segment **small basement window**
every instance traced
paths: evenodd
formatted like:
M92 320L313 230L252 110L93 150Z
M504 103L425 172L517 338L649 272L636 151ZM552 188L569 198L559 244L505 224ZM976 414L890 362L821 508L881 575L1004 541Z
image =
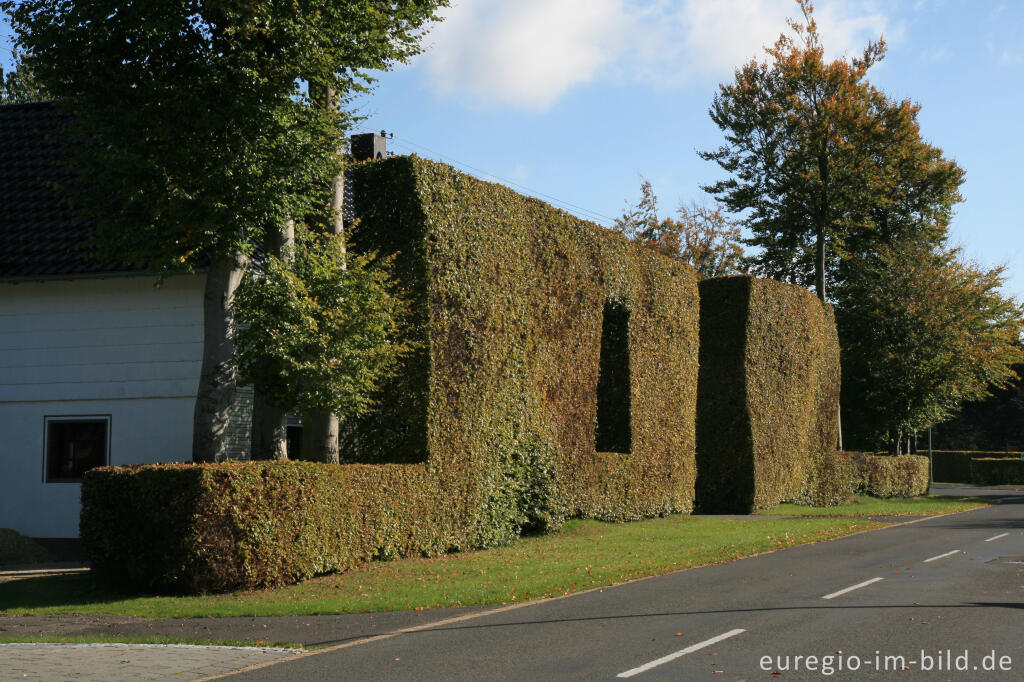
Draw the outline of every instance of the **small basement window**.
M92 468L107 465L109 458L110 415L98 416L57 416L44 418L45 440L44 448L45 456L44 482L80 482L85 472Z
M631 428L631 392L629 338L629 310L623 302L609 301L604 305L597 389L597 410L595 434L596 451L602 452L630 453L632 437Z

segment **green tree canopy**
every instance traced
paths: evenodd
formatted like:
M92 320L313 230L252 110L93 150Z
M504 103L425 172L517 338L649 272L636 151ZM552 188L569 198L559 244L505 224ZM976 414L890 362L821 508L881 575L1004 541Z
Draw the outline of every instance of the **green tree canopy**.
M64 190L78 210L96 224L95 252L100 258L166 273L203 266L207 272L204 300L204 351L195 411L193 460L210 461L227 456L223 437L235 398L230 303L247 255L291 219L334 227L340 222L340 150L344 131L352 119L351 99L371 85L370 69L385 69L418 53L423 29L449 0L249 0L170 0L146 3L60 0L0 0L0 8L10 16L18 45L32 55L33 75L71 114L67 130L79 179Z
M17 104L46 101L52 98L34 76L31 65L31 59L16 50L12 50L12 59L15 68L5 73L0 66L0 105L7 104Z
M10 15L19 45L32 54L33 75L47 91L61 93L61 103L74 114L72 136L77 140L75 162L84 180L70 188L75 204L98 222L98 247L103 255L158 270L193 266L203 258L247 252L266 230L324 203L324 192L339 171L338 146L351 115L346 106L324 107L308 92L333 91L343 106L370 84L369 69L383 69L418 52L421 29L448 0L321 0L287 3L269 1L185 0L135 4L104 0L86 3L61 0L0 0L0 7Z
M934 444L936 449L989 451L1000 450L1008 451L1024 449L1024 370L1024 364L1013 367L1018 378L1009 385L994 391L993 395L985 399L966 403L956 417L934 428Z
M849 439L864 448L873 448L886 444L896 453L903 436L924 430L955 415L964 401L982 399L991 386L1002 386L1016 378L1012 366L1024 360L1019 338L1024 327L1020 305L998 292L1004 280L1002 268L987 269L962 261L957 250L937 249L912 244L882 248L862 261L842 288L836 309L837 323L843 343L843 398Z
M234 343L241 382L251 383L278 406L305 414L321 411L335 411L344 418L363 414L371 405L370 394L392 373L399 358L411 349L407 342L399 340L399 328L408 304L390 288L389 262L370 256L345 256L343 236L298 229L294 246L286 248L282 257L268 256L261 273L250 269L238 290L233 305L239 329Z
M910 238L936 242L943 236L964 175L961 169L921 138L917 122L918 106L908 101L893 101L866 80L867 70L885 56L885 41L870 42L860 57L827 62L809 0L797 0L805 22L789 21L794 35L783 35L768 52L768 62L753 60L736 70L734 83L722 84L708 113L725 134L725 144L700 156L716 162L729 176L705 187L731 211L742 215L753 236L748 243L755 248L754 261L758 274L814 287L821 299L826 299L826 279L842 276L837 270L843 259L870 251L877 244Z

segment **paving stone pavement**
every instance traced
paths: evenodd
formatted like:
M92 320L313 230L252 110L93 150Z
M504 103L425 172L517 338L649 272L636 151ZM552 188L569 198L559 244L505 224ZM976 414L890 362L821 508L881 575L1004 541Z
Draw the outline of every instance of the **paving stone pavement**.
M303 651L296 649L184 645L121 644L79 644L9 643L0 645L0 680L42 680L47 682L70 680L124 681L151 680L193 680L232 671L249 666L295 655Z

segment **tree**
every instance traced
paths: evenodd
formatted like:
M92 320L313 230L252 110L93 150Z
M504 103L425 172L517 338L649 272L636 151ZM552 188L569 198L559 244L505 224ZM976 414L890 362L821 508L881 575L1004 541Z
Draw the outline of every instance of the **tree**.
M354 95L370 87L369 69L385 69L418 53L422 29L448 0L315 0L301 4L257 0L247 3L175 0L137 5L108 1L88 3L57 0L0 0L0 8L10 15L19 45L32 54L33 73L48 91L61 93L61 104L74 115L66 132L73 145L80 179L67 189L73 203L96 224L96 256L130 263L162 274L206 269L204 356L196 407L193 458L199 462L224 458L222 437L234 395L231 301L252 247L289 220L310 215L325 226L335 220L324 192L340 173L339 142L353 118L347 107ZM326 107L309 93L332 92L338 105Z
M649 181L645 179L641 185L641 200L635 205L627 205L622 216L615 221L615 226L633 240L692 266L705 278L739 273L744 271L740 229L726 217L718 205L712 207L694 202L678 207L678 220L671 218L659 218L657 211L657 198Z
M399 327L408 304L390 289L389 260L363 255L346 258L342 235L318 234L299 227L294 246L284 248L284 257L269 256L260 273L251 268L244 278L232 305L239 327L236 338L236 354L241 382L250 383L283 413L294 410L306 415L316 412L336 412L344 418L362 415L372 405L370 395L394 372L398 359L411 350L409 343L398 340Z
M13 49L12 54L14 69L6 73L0 66L0 105L7 104L16 104L47 101L51 98L33 74L29 59L24 55Z
M681 260L695 267L703 278L707 278L742 273L746 272L740 228L727 217L718 205L711 206L692 202L688 205L680 205L675 223L681 242L679 251Z
M843 276L838 265L851 256L869 252L877 245L910 238L938 243L944 234L964 174L959 167L921 139L917 122L918 107L908 101L892 101L866 81L867 70L885 56L885 41L869 42L860 58L826 62L810 0L797 0L806 23L789 22L794 36L783 35L768 52L769 62L753 60L736 70L734 84L722 84L708 113L725 134L726 145L699 155L715 162L730 176L703 188L733 212L746 214L744 222L754 236L746 243L758 248L754 257L757 273L814 287L820 299L827 299L826 279Z
M1004 281L1003 268L986 269L961 260L958 251L911 244L883 248L860 264L843 287L836 311L843 348L843 401L848 431L861 446L871 449L885 443L893 454L901 452L902 439L944 421L957 412L963 402L983 398L991 386L1005 386L1016 377L1011 365L1024 361L1020 338L1024 326L1021 309L1016 301L1002 297L998 290Z
M939 449L991 451L995 450L1018 451L1024 446L1024 380L1024 365L1015 365L1013 369L1018 378L1009 385L995 391L992 396L983 400L966 403L956 417L933 428L935 448Z

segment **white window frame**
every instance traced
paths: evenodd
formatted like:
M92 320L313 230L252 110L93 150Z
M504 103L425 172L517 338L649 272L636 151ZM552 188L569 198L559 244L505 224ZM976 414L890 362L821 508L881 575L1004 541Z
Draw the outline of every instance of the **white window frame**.
M43 420L42 480L46 484L81 484L81 478L65 479L48 479L49 463L49 447L50 423L55 422L78 422L91 421L96 422L103 421L106 427L105 440L105 451L103 461L100 466L106 466L110 465L111 436L112 430L111 426L112 414L85 414L83 415L44 415Z

